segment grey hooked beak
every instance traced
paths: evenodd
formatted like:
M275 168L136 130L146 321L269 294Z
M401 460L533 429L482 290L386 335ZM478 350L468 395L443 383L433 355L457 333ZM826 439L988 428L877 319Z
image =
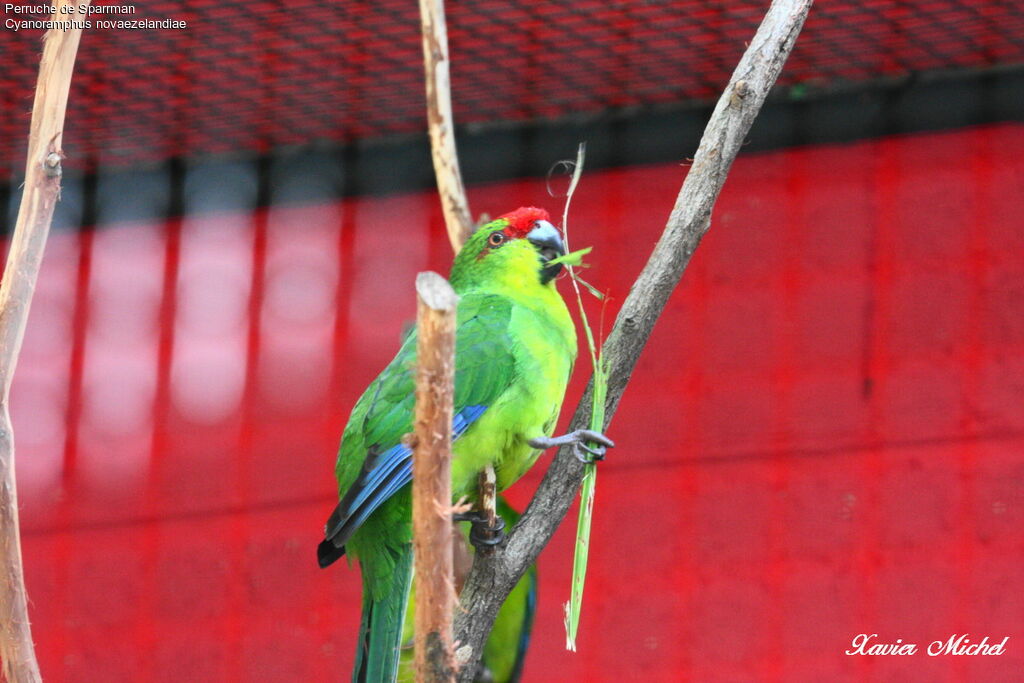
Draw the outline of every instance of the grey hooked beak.
M562 268L561 263L550 266L545 265L550 261L565 254L565 247L559 232L549 221L539 220L534 223L533 229L526 235L526 239L537 249L542 265L540 273L541 283L545 284L549 282L561 272Z

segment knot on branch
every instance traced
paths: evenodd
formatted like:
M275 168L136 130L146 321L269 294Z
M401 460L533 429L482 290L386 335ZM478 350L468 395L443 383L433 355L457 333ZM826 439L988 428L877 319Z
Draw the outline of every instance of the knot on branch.
M751 90L747 80L738 80L733 84L731 93L729 96L729 106L733 108L741 108Z
M53 178L62 176L62 169L61 165L62 155L58 152L54 151L49 153L45 158L43 162L43 169L45 176Z

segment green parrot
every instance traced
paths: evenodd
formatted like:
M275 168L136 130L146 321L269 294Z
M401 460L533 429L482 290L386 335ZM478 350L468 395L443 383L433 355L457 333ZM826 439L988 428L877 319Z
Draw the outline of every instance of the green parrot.
M499 492L515 482L535 461L542 449L573 442L577 457L599 457L613 444L600 434L583 430L551 439L576 354L577 344L573 322L553 280L563 267L549 262L566 252L560 235L544 210L532 207L515 210L479 228L467 241L453 262L449 281L461 298L457 308L452 479L453 499L475 499L479 471L493 466ZM346 553L360 563L363 586L363 611L353 681L389 682L395 679L412 567L411 488L412 452L400 439L412 430L417 331L411 329L395 357L356 402L344 431L336 466L341 500L326 524L325 538L318 547L318 562L324 568ZM500 534L476 533L481 517L477 515L471 540L479 545Z
M538 578L536 565L533 565L516 585L499 610L493 627L484 647L481 664L476 680L480 683L517 683L520 679L531 633L536 607ZM411 591L403 629L403 642L397 679L399 683L412 683L415 679L413 648L415 587ZM521 516L501 497L497 498L497 512L507 524L514 524ZM460 554L468 556L468 528L456 541L462 544ZM456 566L456 586L460 586L465 577L460 575Z

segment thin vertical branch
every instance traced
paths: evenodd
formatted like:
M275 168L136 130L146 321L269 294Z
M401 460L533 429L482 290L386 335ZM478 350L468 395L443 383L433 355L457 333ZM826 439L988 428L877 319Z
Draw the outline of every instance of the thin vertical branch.
M15 472L13 432L9 412L9 395L35 286L55 206L59 198L62 169L62 135L71 79L81 35L80 28L65 31L53 29L46 33L31 119L24 191L0 291L0 654L5 678L13 683L41 681L32 641L22 565ZM66 0L56 0L55 17L62 7L72 4Z
M458 253L462 245L472 234L474 225L461 175L454 134L454 120L452 111L448 44L444 0L420 0L420 5L426 88L427 114L433 165L448 236L454 252ZM486 466L479 474L479 482L477 508L487 517L490 527L494 526L497 519L496 502L496 474L493 466ZM456 544L464 544L462 537L455 537Z
M454 123L452 110L447 32L443 0L420 0L420 5L425 72L428 123L434 169L448 233L453 249L457 252L472 233L473 224L459 167L454 135Z
M444 278L432 271L417 275L416 288L418 294L416 399L414 424L415 440L413 463L413 528L416 595L414 656L417 682L436 683L454 681L455 667L452 639L452 621L455 602L451 492L451 460L455 335L455 316L458 297Z

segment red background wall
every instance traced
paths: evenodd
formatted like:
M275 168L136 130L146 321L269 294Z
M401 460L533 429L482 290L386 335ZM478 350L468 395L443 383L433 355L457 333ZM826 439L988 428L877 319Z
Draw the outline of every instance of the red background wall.
M560 607L568 594L572 534L568 524L542 556L539 616L526 668L526 680L925 680L1021 680L1024 646L1024 125L1004 125L744 156L735 165L707 236L650 342L609 432L620 444L601 468L579 654L565 653ZM317 570L313 551L334 500L332 464L342 424L353 401L394 352L402 325L413 315L412 277L426 267L446 271L450 257L435 196L428 192L219 215L54 234L42 274L13 397L28 590L42 668L48 681L327 681L347 678L357 631L358 579L355 569ZM586 173L576 197L570 226L574 246L594 245L588 279L612 294L606 328L663 225L685 170L677 164ZM869 658L842 654L862 631L923 644L958 633L1011 639L1001 657ZM538 179L473 187L472 206L493 215L526 203L561 209ZM524 505L543 471L540 465L508 494ZM579 365L568 405L573 405L589 372Z

